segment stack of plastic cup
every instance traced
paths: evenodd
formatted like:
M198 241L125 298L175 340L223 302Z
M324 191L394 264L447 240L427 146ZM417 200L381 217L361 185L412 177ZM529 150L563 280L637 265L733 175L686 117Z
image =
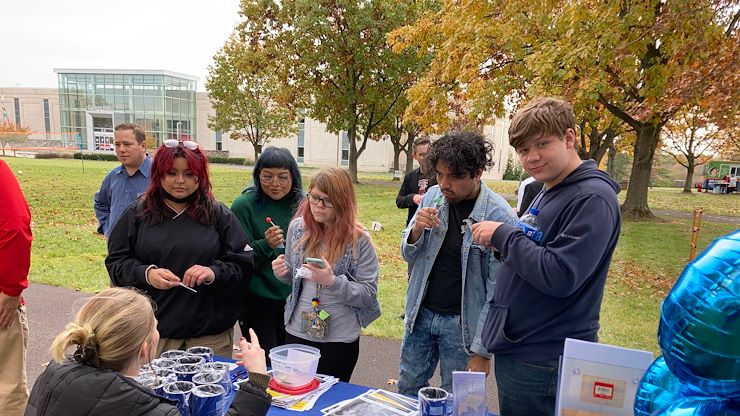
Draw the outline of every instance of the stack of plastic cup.
M174 368L174 366L178 364L175 360L164 358L158 358L151 361L151 366L155 368L166 369L170 369Z
M160 358L162 358L174 360L183 356L187 355L187 352L183 350L170 350L163 352L160 356Z
M167 398L177 401L177 407L181 415L191 415L190 400L191 393L196 386L191 382L185 381L177 381L166 385L163 387L164 395Z
M177 379L181 381L186 381L191 382L194 375L201 371L201 364L177 364L173 369L177 375Z
M188 354L200 356L204 358L206 362L212 362L213 360L214 353L212 348L200 346L195 346L197 347L192 347L187 350Z
M176 359L177 364L196 364L201 365L205 363L206 361L204 357L196 355L194 355L188 354L183 356Z
M210 384L196 386L192 391L190 402L191 414L201 416L222 416L224 407L225 407L226 393L222 386Z

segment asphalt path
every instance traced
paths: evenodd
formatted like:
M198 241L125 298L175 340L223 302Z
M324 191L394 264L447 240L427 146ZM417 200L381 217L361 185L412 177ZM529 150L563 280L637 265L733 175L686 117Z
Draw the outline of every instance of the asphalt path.
M68 322L72 321L76 312L90 294L59 287L37 284L32 284L22 293L26 302L29 321L30 333L27 367L30 388L43 370L45 365L50 359L49 348L54 338ZM360 357L351 380L355 384L395 391L396 387L391 383L397 379L400 356L400 341L386 340L362 335L360 342ZM487 378L487 402L490 411L498 412L497 397L494 376ZM440 381L438 371L431 381L431 385L439 386ZM235 330L237 337L240 332L237 324Z

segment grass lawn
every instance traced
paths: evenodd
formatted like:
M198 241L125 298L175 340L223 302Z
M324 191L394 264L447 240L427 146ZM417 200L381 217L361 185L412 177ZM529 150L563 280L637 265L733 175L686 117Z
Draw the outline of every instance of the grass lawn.
M30 281L92 292L108 287L108 278L103 263L106 253L105 239L95 232L97 225L92 208L92 197L107 172L116 166L115 162L85 161L83 174L81 161L60 159L45 160L5 158L18 177L32 211L34 240ZM606 343L657 352L656 330L660 303L687 262L690 222L683 220L664 219L660 222L624 222L618 247L615 253L603 303L600 340ZM399 253L400 233L405 224L406 211L395 208L395 199L400 183L391 181L390 174L361 173L357 192L360 209L360 220L368 226L372 220L382 223L385 229L372 234L380 262L379 296L385 313L364 332L370 335L398 339L402 336L402 321L397 317L402 313L406 284L406 265ZM736 215L737 196L702 194L683 195L676 189L656 189L650 191L649 200L652 208L659 209L690 211L695 206L703 206L706 214ZM216 197L229 205L251 179L251 170L239 167L213 164L210 169ZM704 248L713 239L734 230L736 226L705 222L701 231L700 248ZM515 194L517 181L489 181L488 185L500 194ZM304 169L306 181L314 169Z

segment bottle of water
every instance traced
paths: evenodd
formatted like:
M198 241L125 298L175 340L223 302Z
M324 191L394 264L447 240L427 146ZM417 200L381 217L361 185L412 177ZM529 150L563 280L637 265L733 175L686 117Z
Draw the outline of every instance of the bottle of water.
M542 233L538 226L537 215L539 214L539 210L535 208L531 208L528 213L522 216L518 221L516 226L523 231L526 236L530 239L536 242L540 242L542 239Z

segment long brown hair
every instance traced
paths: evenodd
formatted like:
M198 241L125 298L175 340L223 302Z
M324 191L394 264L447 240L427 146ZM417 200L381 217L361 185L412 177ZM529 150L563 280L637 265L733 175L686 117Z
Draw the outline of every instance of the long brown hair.
M357 204L352 180L347 172L338 168L327 168L319 171L312 177L308 188L309 192L314 188L328 195L336 214L336 218L334 224L323 224L316 222L311 212L308 197L303 200L296 213L296 217L303 217L304 231L303 235L296 245L296 249L303 247L304 256L317 257L324 255L333 266L342 254L347 244L352 244L354 249L359 236L364 232L365 227L357 221Z

